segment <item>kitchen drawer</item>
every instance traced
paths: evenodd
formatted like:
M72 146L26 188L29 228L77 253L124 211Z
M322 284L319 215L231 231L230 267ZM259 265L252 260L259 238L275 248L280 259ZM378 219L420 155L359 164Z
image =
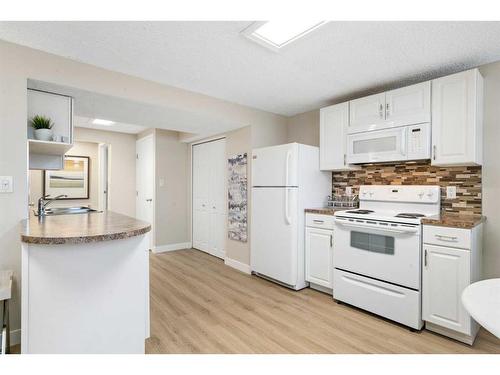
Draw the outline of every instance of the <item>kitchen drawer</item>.
M467 229L463 229L428 225L423 225L423 242L427 244L433 244L442 246L459 248L466 249L471 249L471 230Z
M334 217L330 215L326 215L314 214L307 213L306 216L306 226L311 227L323 229L328 229L333 230L334 224Z
M359 275L337 269L334 269L333 276L333 295L334 299L347 303L390 319L415 329L421 329L423 324L420 315L421 307L420 292Z

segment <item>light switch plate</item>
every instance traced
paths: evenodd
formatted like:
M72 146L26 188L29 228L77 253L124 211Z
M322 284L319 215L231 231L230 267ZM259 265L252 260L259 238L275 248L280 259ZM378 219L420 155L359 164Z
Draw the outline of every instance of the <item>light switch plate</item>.
M164 187L165 183L165 179L162 177L160 177L159 180L159 185L160 187Z
M449 199L456 199L456 186L447 186L446 189L446 198Z
M13 192L13 177L11 176L0 176L0 193L9 193Z

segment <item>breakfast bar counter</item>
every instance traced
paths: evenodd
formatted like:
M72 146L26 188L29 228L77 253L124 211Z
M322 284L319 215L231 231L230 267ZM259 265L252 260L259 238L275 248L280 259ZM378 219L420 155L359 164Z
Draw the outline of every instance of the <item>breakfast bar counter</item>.
M110 211L86 214L61 215L38 217L33 215L28 219L21 221L21 241L25 243L36 244L54 245L63 244L78 244L122 239L142 235L152 230L150 224L131 217Z
M143 354L145 350L145 340L149 335L149 272L150 224L131 217L108 211L79 214L52 215L39 218L35 216L23 221L21 227L22 272L21 353L132 353Z

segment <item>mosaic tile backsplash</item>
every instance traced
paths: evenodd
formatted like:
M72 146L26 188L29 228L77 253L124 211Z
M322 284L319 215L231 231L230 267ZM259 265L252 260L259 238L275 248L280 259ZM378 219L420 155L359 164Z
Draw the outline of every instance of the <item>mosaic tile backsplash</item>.
M410 162L398 164L368 165L362 166L360 170L333 172L332 184L333 192L339 188L344 191L346 186L352 186L354 194L358 193L360 185L439 185L441 189L441 204L442 210L463 214L482 214L481 171L481 166L457 167L432 167L429 162ZM457 187L456 199L446 199L446 187L453 185Z

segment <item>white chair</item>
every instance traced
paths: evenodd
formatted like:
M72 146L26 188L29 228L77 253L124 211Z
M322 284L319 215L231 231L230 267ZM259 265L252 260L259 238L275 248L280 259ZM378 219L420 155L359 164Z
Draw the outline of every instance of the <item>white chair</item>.
M2 317L2 331L1 350L1 354L6 354L10 353L10 331L9 308L9 302L11 297L12 285L12 271L8 270L0 270L0 302L3 302Z

